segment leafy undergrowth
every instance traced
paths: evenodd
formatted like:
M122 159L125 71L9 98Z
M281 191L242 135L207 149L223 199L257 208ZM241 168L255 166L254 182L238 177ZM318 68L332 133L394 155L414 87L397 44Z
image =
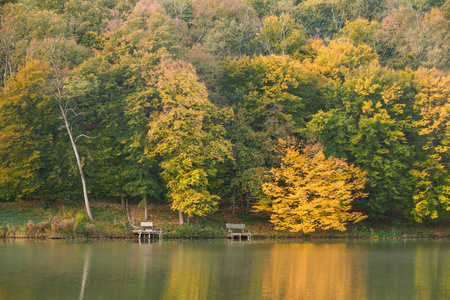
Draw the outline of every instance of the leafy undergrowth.
M0 237L15 238L133 238L132 227L128 221L126 210L120 204L92 202L92 213L96 222L91 223L88 218L83 203L65 202L55 202L51 203L39 202L0 203ZM190 218L189 224L179 225L178 213L171 210L168 205L149 205L149 216L148 221L152 221L155 227L163 228L165 238L226 238L225 223L244 223L252 232L252 238L264 238L339 239L359 238L364 239L419 238L450 238L450 229L445 226L437 228L422 227L404 228L391 228L387 227L369 228L365 226L351 226L346 232L330 231L321 231L310 234L305 234L286 231L276 231L265 216L256 214L249 215L242 211L220 210L207 216ZM139 222L144 221L144 209L137 205L129 205L131 223L136 226Z

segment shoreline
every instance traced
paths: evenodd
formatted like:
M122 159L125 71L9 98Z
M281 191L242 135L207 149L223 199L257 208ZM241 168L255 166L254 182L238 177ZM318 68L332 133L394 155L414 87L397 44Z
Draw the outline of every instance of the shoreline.
M252 240L385 240L404 240L427 239L431 240L450 239L450 228L445 226L419 226L399 227L382 225L372 226L361 224L348 226L347 231L319 231L308 234L275 230L271 224L260 216L249 216L242 213L225 209L221 209L209 216L191 218L191 224L178 225L178 213L173 211L166 205L159 205L149 204L149 220L153 222L155 226L163 228L163 240L227 239L225 223L243 223L252 233ZM91 223L84 212L84 207L78 203L70 202L59 202L47 203L40 201L4 203L0 206L0 239L25 239L48 240L56 239L67 240L102 240L110 239L135 240L139 238L132 234L125 209L118 203L95 202L92 207L96 221ZM130 205L129 209L134 225L144 220L144 209L136 205Z

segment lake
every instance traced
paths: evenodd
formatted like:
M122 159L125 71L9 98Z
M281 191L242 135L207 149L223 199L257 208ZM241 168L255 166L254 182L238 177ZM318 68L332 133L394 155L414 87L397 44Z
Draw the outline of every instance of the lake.
M271 241L229 242L222 240L143 242L119 241L91 242L8 240L0 240L0 300L22 299L227 299L393 299L397 300L406 299L450 299L450 241L412 240L384 241Z

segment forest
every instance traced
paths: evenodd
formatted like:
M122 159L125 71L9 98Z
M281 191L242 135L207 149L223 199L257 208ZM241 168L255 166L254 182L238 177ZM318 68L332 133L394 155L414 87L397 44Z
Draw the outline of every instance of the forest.
M57 0L1 1L0 56L0 202L31 200L59 201L84 199L90 220L89 199L138 199L144 203L168 204L183 217L204 216L225 207L265 216L278 229L306 232L322 229L344 230L347 223L364 221L373 224L448 224L450 205L450 0Z

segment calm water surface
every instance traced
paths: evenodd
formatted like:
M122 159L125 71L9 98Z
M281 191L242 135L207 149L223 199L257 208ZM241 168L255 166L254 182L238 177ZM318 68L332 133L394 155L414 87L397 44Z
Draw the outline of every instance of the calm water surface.
M409 299L450 299L450 241L399 241L379 242L369 241L347 242L279 242L257 241L237 243L222 241L169 241L149 243L126 242L122 241L78 243L55 241L38 242L26 241L4 241L0 242L0 300L22 299L236 299Z

